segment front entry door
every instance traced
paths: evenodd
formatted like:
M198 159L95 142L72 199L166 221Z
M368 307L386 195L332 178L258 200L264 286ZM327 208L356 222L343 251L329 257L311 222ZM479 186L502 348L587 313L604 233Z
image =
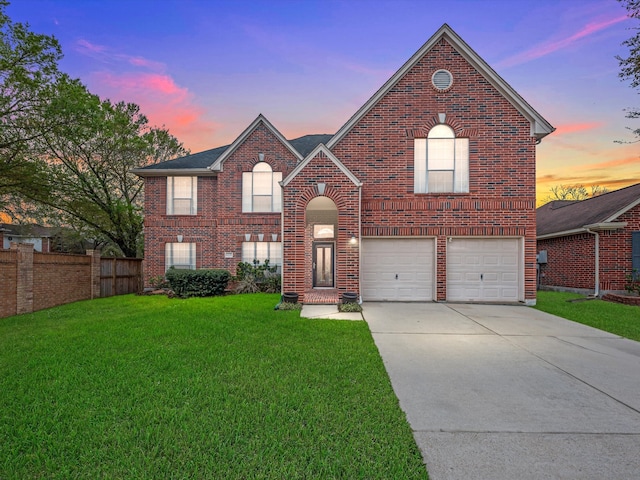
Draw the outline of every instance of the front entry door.
M313 287L334 287L334 243L318 242L314 242L313 247Z

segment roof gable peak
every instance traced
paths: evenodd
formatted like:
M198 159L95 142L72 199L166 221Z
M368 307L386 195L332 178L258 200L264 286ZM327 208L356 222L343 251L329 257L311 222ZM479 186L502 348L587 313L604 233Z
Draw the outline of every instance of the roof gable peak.
M261 112L256 118L236 139L227 149L208 169L214 171L222 171L224 163L237 149L260 125L264 125L292 154L296 157L298 161L302 161L302 156L289 142L268 120Z
M511 103L522 114L531 122L531 135L539 140L556 130L535 110L475 52L448 24L444 23L422 46L338 131L335 135L327 144L328 149L332 149L395 85L439 42L444 39L455 49Z

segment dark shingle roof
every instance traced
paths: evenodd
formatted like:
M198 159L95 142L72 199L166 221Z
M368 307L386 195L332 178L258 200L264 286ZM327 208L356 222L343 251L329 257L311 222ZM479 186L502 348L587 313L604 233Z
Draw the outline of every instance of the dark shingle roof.
M144 167L138 170L188 169L197 168L206 168L212 165L227 149L230 145L226 145L164 162ZM310 153L318 144L327 142L334 136L330 134L311 134L288 141L294 149L295 149L304 157Z
M625 188L580 201L552 201L542 206L537 209L537 235L540 236L569 231L581 228L586 225L591 225L608 221L616 221L612 217L635 202L640 201L640 183Z
M54 227L46 227L35 224L27 224L23 225L11 224L0 224L0 229L7 235L31 237L52 237L61 229Z

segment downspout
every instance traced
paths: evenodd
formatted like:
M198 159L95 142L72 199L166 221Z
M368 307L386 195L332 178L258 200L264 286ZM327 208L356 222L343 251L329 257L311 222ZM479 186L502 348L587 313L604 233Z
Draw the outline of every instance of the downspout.
M600 295L599 284L599 233L588 228L586 228L586 231L591 234L595 235L595 285L593 297L597 297Z
M361 192L362 186L361 182L358 188L359 195L358 210L358 256L359 260L358 279L359 305L363 303L362 299L361 284L361 280L362 248L362 239L361 216L361 200L362 194Z

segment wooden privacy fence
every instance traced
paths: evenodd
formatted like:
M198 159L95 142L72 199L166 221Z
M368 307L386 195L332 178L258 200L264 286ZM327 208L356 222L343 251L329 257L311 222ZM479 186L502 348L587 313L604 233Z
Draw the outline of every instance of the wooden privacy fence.
M142 290L142 263L141 259L125 258L101 258L100 265L100 297L105 297L132 293L136 293Z
M12 315L31 312L81 300L140 292L142 285L142 259L110 258L101 259L98 251L87 251L87 255L71 255L34 252L33 245L13 243L10 250L0 250L0 318Z

